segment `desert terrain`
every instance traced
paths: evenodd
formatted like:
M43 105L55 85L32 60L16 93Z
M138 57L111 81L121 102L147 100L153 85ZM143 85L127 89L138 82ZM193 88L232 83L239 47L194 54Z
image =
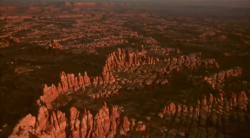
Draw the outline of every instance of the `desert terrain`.
M192 12L177 12L171 8L165 9L160 6L151 7L123 2L54 2L56 3L27 4L0 4L0 137L21 138L37 137L78 138L131 137L168 138L239 138L248 138L250 134L250 107L249 103L250 89L250 16L249 11L229 11L216 14L201 10L200 15Z

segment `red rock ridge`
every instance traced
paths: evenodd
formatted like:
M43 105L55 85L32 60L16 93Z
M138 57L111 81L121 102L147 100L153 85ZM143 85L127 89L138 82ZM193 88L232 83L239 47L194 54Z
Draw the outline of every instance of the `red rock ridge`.
M215 112L216 114L220 115L224 115L236 110L244 112L248 111L249 100L247 94L243 91L238 94L239 95L233 94L228 98L225 98L225 97L222 92L219 97L215 97L211 94L208 96L203 97L200 101L199 99L197 103L195 106L191 106L180 104L171 103L164 107L164 108L159 114L160 118L167 117L173 117L177 115L178 114L184 114L189 115L192 117L206 116L206 117Z
M66 114L60 111L50 111L44 106L40 107L39 112L37 117L33 116L30 114L24 117L14 129L12 135L11 133L10 138L22 138L26 137L28 138L32 136L41 137L54 137L65 138L69 136L73 138L97 138L108 137L113 138L118 135L122 135L126 136L131 131L135 131L144 132L146 129L146 125L141 121L137 121L134 119L130 119L126 116L123 116L121 108L117 106L112 106L112 109L108 108L106 103L98 112L94 117L90 111L86 110L82 112L75 108L76 107L71 107L70 112L70 117L66 117Z
M145 64L155 64L158 60L145 55L145 51L143 52L130 52L127 50L122 49L118 49L118 50L110 54L110 55L107 60L102 72L102 76L90 77L88 76L87 72L84 72L84 75L79 74L75 75L71 73L67 74L64 72L61 73L61 82L59 82L57 86L53 83L50 87L46 84L44 85L43 94L40 98L39 104L43 103L50 109L52 109L52 102L56 100L59 95L64 94L70 92L75 92L81 89L85 89L86 87L107 84L111 84L115 82L116 81L114 76L113 75L112 71L120 68L121 67L140 66L138 65Z
M232 78L236 78L242 76L243 70L241 67L234 67L234 68L222 71L219 72L210 76L208 76L204 77L204 81L205 81L215 90L222 91L223 86L225 81L228 79Z

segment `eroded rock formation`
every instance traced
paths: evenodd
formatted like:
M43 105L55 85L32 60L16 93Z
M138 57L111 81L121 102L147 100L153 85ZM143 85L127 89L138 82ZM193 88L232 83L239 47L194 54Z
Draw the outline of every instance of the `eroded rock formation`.
M215 137L219 135L223 137L231 137L233 131L238 132L242 130L238 126L244 127L248 127L249 113L249 100L246 92L243 91L237 94L233 94L229 96L225 96L221 93L219 97L216 97L211 94L202 98L202 99L198 101L196 105L192 105L178 104L173 102L164 107L164 109L159 113L159 117L168 120L171 125L170 129L166 133L167 136L178 136L195 137L199 136L206 137ZM235 121L237 125L231 123ZM216 128L220 128L219 130Z
M210 76L203 77L205 78L204 79L213 89L218 91L222 91L224 84L225 81L229 79L241 77L239 76L242 76L243 70L241 67L234 67L234 68L222 71L221 71Z
M57 86L53 84L50 87L45 84L44 89L44 94L40 98L41 102L39 103L44 103L48 108L52 109L52 103L61 95L65 95L65 93L73 93L78 91L82 91L87 94L91 98L97 100L101 98L108 98L114 95L119 95L119 91L123 86L128 87L125 89L134 89L134 87L142 87L154 85L160 85L165 86L169 83L168 78L170 78L172 74L187 70L194 71L200 69L218 68L219 66L215 59L203 59L200 54L194 54L186 55L182 56L168 57L169 54L177 54L181 51L170 49L162 49L163 54L163 58L159 59L155 53L162 48L153 48L151 49L143 49L139 51L135 51L124 49L119 49L113 52L109 55L103 68L102 75L94 77L89 77L87 73L75 75L71 73L67 74L63 72L61 74L61 82ZM128 75L128 79L119 77L121 73ZM97 86L98 88L97 92L93 92L92 88L96 88Z
M231 114L236 111L237 112L247 112L249 107L249 100L247 95L245 91L243 91L238 94L233 94L229 97L225 97L223 93L220 94L219 97L216 97L211 94L208 96L203 97L200 101L199 99L197 103L195 106L191 106L180 104L171 103L164 107L164 109L159 114L160 118L167 117L173 117L179 114L184 115L182 114L187 114L192 116L191 118L195 116L197 120L198 118L196 117L202 116L207 118L209 116L214 113L217 115L226 115Z
M37 117L30 114L24 117L15 128L10 138L21 138L26 137L28 138L33 136L40 137L56 137L65 138L70 135L73 138L83 138L88 137L97 138L108 137L113 138L119 135L123 135L127 136L128 132L132 131L145 132L147 126L141 121L136 121L134 118L130 119L126 116L122 115L122 111L120 107L116 106L113 106L110 108L105 104L98 112L95 116L88 110L81 112L75 107L71 107L70 112L70 116L67 118L66 114L60 111L50 111L45 107L41 106Z
M125 99L136 98L137 102L132 102L131 106L141 107L140 98L146 94L155 96L154 86L164 89L171 87L171 81L176 75L191 74L199 74L198 80L203 79L200 75L210 71L218 70L220 66L214 58L205 58L199 53L193 53L185 55L180 55L181 51L174 49L166 49L154 47L155 48L143 48L139 50L119 49L113 52L108 56L101 75L93 77L88 75L87 72L76 74L61 72L61 81L56 85L52 84L51 86L45 85L43 94L38 101L40 108L37 116L28 115L20 121L12 133L11 137L29 137L33 136L42 137L71 137L75 138L82 137L91 137L95 138L106 137L129 136L135 132L144 132L153 125L147 128L146 124L154 124L157 119L160 120L157 116L150 114L144 117L148 122L144 123L128 116L132 112L136 112L135 107L130 107L125 104L120 104L128 109L128 115L123 114L122 108L115 106L109 108L106 104L94 114L89 110L79 110L75 107L82 109L86 108L95 109L98 103L104 101L116 102L125 96ZM223 128L228 124L231 118L238 121L247 122L249 111L249 104L248 93L244 91L237 94L225 95L226 92L220 91L219 96L215 96L211 94L197 101L196 105L181 104L172 102L166 106L158 115L170 124L161 133L165 136L196 137L197 135L208 136L214 136L218 133L224 136L225 132L220 132L214 127ZM221 87L226 80L242 75L242 69L237 67L217 74L209 77L204 77L204 80L211 85L215 84ZM62 109L71 107L67 113L57 110ZM157 103L155 98L151 100L149 105L144 105L147 106ZM148 88L153 91L147 92L143 91ZM132 113L133 117L138 117L137 113ZM138 97L133 97L133 93L138 94ZM140 115L145 112L141 110ZM189 126L191 126L190 131L189 133Z
M80 91L78 90L83 90L87 87L100 85L107 84L111 84L115 82L115 79L111 72L103 72L103 76L92 77L92 78L88 76L87 72L84 72L84 76L83 74L82 76L80 72L78 75L75 75L71 73L67 74L64 72L62 72L61 75L61 81L57 86L53 84L50 86L49 87L46 83L43 90L43 94L40 98L41 102L45 104L48 108L52 108L52 102L58 98L58 96L59 96L66 93Z

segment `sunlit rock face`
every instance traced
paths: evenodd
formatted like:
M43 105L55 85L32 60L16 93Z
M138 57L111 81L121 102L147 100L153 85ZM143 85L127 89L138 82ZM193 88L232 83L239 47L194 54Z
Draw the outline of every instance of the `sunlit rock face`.
M95 116L89 110L85 110L81 112L75 107L71 107L69 113L69 117L66 116L66 114L60 111L50 111L49 113L47 107L40 107L39 112L37 117L30 115L30 114L23 118L15 128L13 132L10 136L12 138L37 136L38 137L57 137L64 138L68 137L79 138L92 137L94 138L107 137L126 136L129 132L133 131L137 131L141 133L146 132L146 125L141 121L136 121L134 118L130 119L126 116L122 115L122 111L120 107L114 106L110 108L105 104L98 112Z

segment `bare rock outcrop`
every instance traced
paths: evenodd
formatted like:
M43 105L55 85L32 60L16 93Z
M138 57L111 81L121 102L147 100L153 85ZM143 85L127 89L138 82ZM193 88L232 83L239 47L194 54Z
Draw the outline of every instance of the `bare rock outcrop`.
M232 78L236 78L242 76L243 70L241 67L234 67L234 68L222 71L219 72L210 76L208 76L204 77L204 81L206 81L213 89L218 91L222 91L224 84L225 81Z
M206 116L206 117L212 114L213 112L221 116L225 115L231 112L232 113L236 111L239 112L247 112L249 107L249 100L247 95L245 91L243 91L238 94L233 94L229 96L231 97L225 97L223 93L221 93L219 97L216 97L211 94L208 96L203 97L201 100L198 100L196 105L195 106L191 106L179 104L171 103L164 107L164 108L159 114L160 118L167 117L173 117L177 115L178 114L182 114L186 113L191 115L192 116Z
M118 95L119 89L126 84L141 87L153 85L160 85L165 86L169 83L168 79L172 74L180 72L186 70L194 71L198 69L205 68L218 68L219 66L215 59L202 59L200 54L193 54L181 56L172 57L161 55L165 57L160 59L154 53L156 48L152 49L143 49L139 51L134 51L126 49L119 49L113 52L109 55L103 68L101 76L89 77L86 71L82 76L80 72L79 74L77 75L70 73L67 74L64 72L61 73L61 82L59 82L57 86L53 84L51 86L45 85L44 88L44 94L40 98L41 104L45 104L49 109L52 109L52 105L55 100L61 95L65 95L65 93L73 93L81 90L83 93L88 92L87 88L93 88L101 86L106 86L98 90L98 93L91 92L86 95L95 100L102 98L108 98L114 95ZM119 78L116 73L120 72L125 72L132 76L130 80L126 78L125 79ZM179 53L179 50L167 49L162 49L167 53ZM113 86L109 90L107 85Z
M110 137L112 138L118 135L128 135L128 132L133 131L143 132L146 131L146 125L141 121L136 122L136 119L130 119L126 116L123 116L121 108L117 106L113 106L111 109L105 104L98 112L94 117L92 113L87 110L80 112L76 107L71 107L70 112L70 116L71 117L67 118L64 112L58 111L50 111L49 113L47 107L40 107L37 117L33 116L30 114L26 116L18 123L9 138L21 138L26 137L28 138L33 136L40 137L56 137L65 138L69 136L73 138L80 138L80 137L84 138L91 137L93 138ZM67 129L70 132L66 133Z
M111 84L115 82L115 79L111 72L104 72L103 71L102 76L93 77L89 77L86 71L82 76L80 72L78 75L74 75L73 73L65 74L67 73L63 72L61 74L61 81L57 86L53 84L50 86L49 87L46 83L43 90L43 94L40 98L40 101L46 105L47 107L51 109L53 101L55 101L60 95L71 92L75 92L81 90L85 90L86 87L101 85L106 84Z

